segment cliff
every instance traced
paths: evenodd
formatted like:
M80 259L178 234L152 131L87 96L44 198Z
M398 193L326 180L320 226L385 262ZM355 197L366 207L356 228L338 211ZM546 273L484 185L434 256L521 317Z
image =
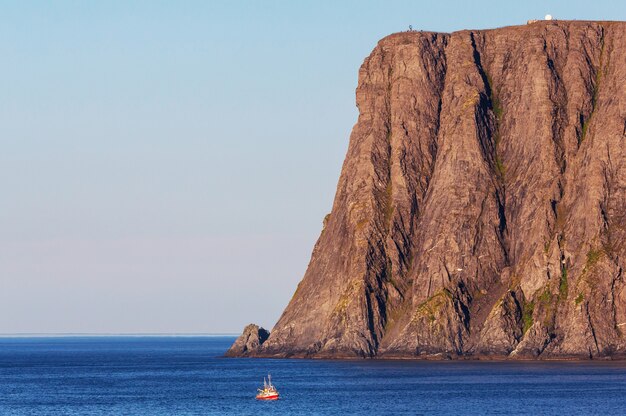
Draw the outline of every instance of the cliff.
M396 33L381 40L360 68L356 96L359 118L353 129L331 212L327 217L304 278L267 340L236 355L283 357L448 357L583 358L626 357L626 22L543 21L534 24L490 30L465 30L450 34L419 32Z

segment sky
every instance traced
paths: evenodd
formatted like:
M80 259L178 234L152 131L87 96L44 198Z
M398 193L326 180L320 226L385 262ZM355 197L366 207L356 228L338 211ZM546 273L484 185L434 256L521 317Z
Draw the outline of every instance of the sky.
M359 67L380 38L409 28L447 32L521 24L549 13L558 19L626 20L626 2L618 1L328 1L58 1L0 1L0 330L0 334L51 333L237 333L251 321L271 329L288 302L305 271L325 214L329 213L351 129L357 118L354 95Z

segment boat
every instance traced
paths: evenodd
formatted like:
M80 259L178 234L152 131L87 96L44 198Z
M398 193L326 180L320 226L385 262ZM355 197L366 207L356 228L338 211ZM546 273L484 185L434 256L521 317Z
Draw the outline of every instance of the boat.
M279 400L279 393L275 386L271 383L271 375L268 374L267 380L264 378L263 388L258 388L258 393L257 391L256 399L261 400Z

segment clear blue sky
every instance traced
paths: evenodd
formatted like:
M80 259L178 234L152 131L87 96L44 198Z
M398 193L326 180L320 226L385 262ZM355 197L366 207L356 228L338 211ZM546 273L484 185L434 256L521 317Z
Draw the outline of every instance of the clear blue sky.
M324 215L329 211L356 112L354 96L359 66L382 36L409 28L444 31L520 24L551 12L556 18L626 20L626 4L620 1L562 1L511 2L413 1L108 1L0 2L0 190L0 333L48 332L238 332L249 321L272 327L304 273Z

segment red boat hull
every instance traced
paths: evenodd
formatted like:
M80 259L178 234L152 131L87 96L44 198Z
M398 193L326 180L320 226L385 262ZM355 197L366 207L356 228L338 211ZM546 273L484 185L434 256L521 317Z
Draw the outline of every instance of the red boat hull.
M266 396L256 396L256 399L261 400L278 400L279 396L277 393L276 395Z

